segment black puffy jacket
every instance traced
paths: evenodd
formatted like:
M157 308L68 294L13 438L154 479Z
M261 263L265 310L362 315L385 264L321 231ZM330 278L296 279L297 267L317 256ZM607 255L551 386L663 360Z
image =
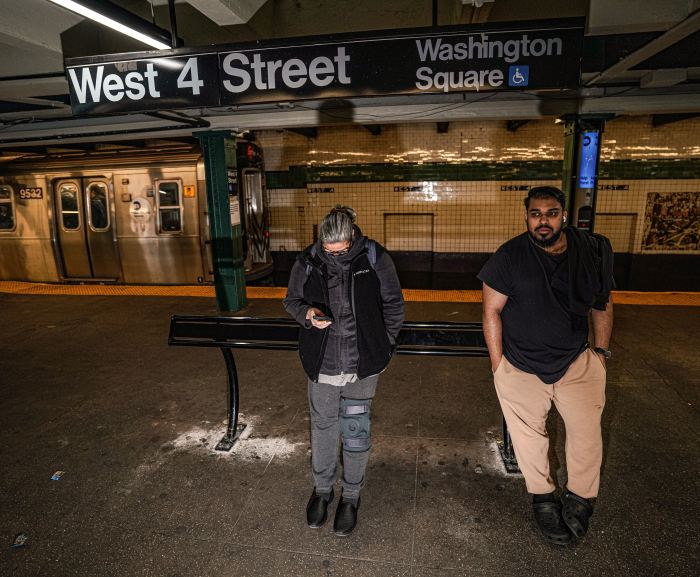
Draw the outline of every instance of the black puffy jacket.
M391 357L395 341L404 319L404 307L400 286L392 260L384 248L376 242L376 263L370 263L368 253L368 239L356 228L355 240L348 255L333 257L324 253L320 244L310 246L298 256L291 273L287 296L283 304L288 313L302 325L299 338L302 364L309 378L317 382L319 374L335 375L356 373L360 379L380 372L385 369ZM333 318L332 324L327 329L316 329L305 319L309 307L318 308Z

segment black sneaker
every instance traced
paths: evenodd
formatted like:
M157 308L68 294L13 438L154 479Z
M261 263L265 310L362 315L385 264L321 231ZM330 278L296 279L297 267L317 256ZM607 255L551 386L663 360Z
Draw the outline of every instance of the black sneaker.
M560 503L556 502L546 501L532 504L535 520L538 527L545 538L551 543L559 545L566 545L572 542L572 535L562 517L562 509Z
M567 490L562 496L561 500L563 509L562 514L563 519L570 531L578 538L582 538L587 532L590 518L593 513L593 505L590 500L581 497Z
M359 497L356 504L345 500L341 500L337 508L334 521L334 531L337 536L347 536L351 534L355 527L357 522L357 512L360 502Z
M327 510L334 497L333 489L328 493L321 494L317 493L315 487L306 508L308 526L311 528L320 528L326 523L328 516Z

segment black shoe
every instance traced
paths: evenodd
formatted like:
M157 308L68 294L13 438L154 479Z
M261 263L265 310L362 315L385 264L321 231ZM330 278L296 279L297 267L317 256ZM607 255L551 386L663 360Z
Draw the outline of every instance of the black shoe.
M356 504L349 501L341 500L337 508L334 521L334 531L337 536L347 536L351 534L355 527L357 522L357 512L360 502L359 497Z
M307 505L306 514L307 512L307 523L310 528L320 528L326 523L328 516L327 510L334 497L333 488L329 494L318 494L315 488Z
M586 534L588 527L590 518L593 513L593 506L590 500L581 497L567 490L562 496L562 516L564 521L569 529L577 538L581 538Z
M538 527L543 535L549 542L559 545L568 545L572 540L572 535L562 517L561 506L558 502L547 501L532 504L535 520Z

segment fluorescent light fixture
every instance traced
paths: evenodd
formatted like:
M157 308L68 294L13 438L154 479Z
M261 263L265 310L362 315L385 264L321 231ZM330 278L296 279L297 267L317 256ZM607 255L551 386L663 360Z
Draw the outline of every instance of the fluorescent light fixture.
M150 36L128 25L122 23L104 14L90 8L79 2L72 0L48 0L51 2L78 14L140 41L154 48L162 50L171 49L170 45L152 36ZM135 19L138 19L135 15L130 15ZM144 24L149 24L145 21ZM138 27L143 28L143 26Z

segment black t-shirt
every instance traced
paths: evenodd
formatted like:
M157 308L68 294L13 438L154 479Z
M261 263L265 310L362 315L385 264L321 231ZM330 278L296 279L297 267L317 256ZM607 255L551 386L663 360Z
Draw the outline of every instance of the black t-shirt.
M537 376L545 383L552 384L561 378L571 364L587 346L588 330L588 318L570 313L568 305L569 293L568 252L557 255L551 255L534 244L527 233L523 233L502 245L487 262L478 274L479 279L493 289L507 296L508 300L501 314L503 330L503 352L509 362L519 369Z

